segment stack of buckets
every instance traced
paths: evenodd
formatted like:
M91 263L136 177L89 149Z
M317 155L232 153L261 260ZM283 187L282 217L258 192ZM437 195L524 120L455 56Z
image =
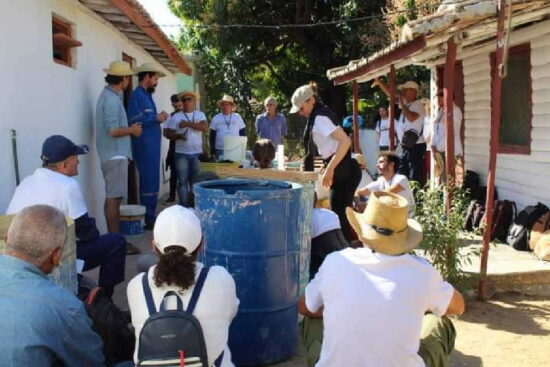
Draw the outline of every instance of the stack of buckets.
M144 223L146 208L140 205L121 205L120 208L119 227L120 233L127 237L136 237L142 235L144 230Z

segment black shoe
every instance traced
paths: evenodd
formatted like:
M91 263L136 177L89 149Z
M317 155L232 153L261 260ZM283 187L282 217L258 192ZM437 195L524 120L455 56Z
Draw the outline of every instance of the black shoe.
M126 253L128 255L134 255L142 253L142 251L135 245L129 242L127 242Z
M167 205L172 204L176 202L175 196L170 196L166 201L165 200L163 204Z

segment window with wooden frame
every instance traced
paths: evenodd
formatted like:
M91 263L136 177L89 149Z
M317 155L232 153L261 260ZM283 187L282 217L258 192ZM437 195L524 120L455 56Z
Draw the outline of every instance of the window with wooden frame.
M52 15L52 32L53 54L53 60L57 63L71 67L73 67L73 48L82 46L81 42L73 38L73 26L68 22L55 15Z
M531 71L530 48L530 44L523 44L509 49L507 69L507 75L502 81L502 88L500 105L501 113L498 153L511 154L522 154L529 155L531 151L532 107L532 88ZM492 81L496 77L498 72L495 62L495 53L491 53Z

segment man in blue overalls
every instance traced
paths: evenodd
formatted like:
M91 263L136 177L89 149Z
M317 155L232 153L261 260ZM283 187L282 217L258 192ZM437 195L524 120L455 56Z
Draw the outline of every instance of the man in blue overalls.
M147 62L134 70L138 77L139 85L130 96L127 115L129 124L141 122L143 131L141 137L132 137L132 145L133 155L139 174L140 203L146 207L145 224L145 229L152 229L154 224L159 185L161 146L161 129L160 124L168 118L168 114L164 111L158 115L152 95L158 83L158 78L166 75L153 64Z

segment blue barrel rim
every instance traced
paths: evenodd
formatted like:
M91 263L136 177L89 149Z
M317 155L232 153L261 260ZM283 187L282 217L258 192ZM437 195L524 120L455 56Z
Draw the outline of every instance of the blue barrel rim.
M255 199L285 197L296 194L294 192L303 190L303 185L293 182L278 180L241 179L237 178L232 178L228 179L223 179L206 181L194 184L193 188L196 198L205 195L218 198L222 197L227 198L240 198L244 196ZM214 188L213 186L220 186L229 188L242 185L252 185L254 184L267 186L268 185L279 187L274 189L248 190L245 189L239 190L232 194L227 192L222 188Z

